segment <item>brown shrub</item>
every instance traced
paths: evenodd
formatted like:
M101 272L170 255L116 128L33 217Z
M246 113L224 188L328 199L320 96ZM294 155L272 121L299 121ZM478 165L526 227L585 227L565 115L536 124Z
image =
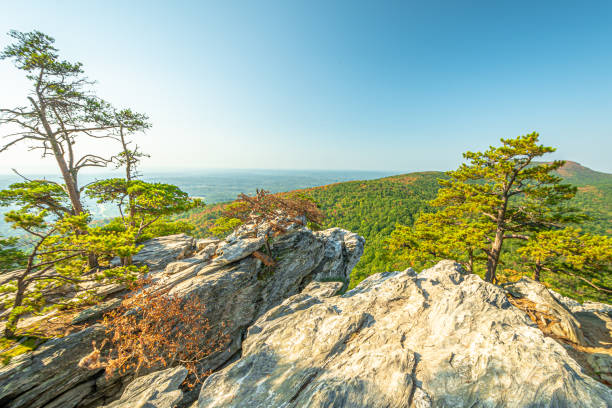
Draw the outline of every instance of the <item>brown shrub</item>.
M133 287L133 291L123 301L120 307L106 314L103 319L107 337L99 347L93 342L93 352L80 361L79 366L93 369L103 367L109 377L116 373L123 375L135 370L136 374L142 369L159 368L176 365L184 365L190 374L186 383L190 387L201 381L203 374L200 364L203 359L216 352L221 351L228 342L229 336L222 333L222 329L217 333L213 333L210 323L206 317L205 303L194 296L183 299L168 294L168 290L161 290L147 281L140 281Z
M313 200L301 194L287 195L271 194L267 191L258 189L255 196L249 196L245 194L240 194L235 202L225 208L224 217L238 219L243 222L251 222L257 225L261 225L267 223L271 228L270 235L273 236L286 231L289 226L306 222L311 222L315 224L319 224L324 220L324 215Z

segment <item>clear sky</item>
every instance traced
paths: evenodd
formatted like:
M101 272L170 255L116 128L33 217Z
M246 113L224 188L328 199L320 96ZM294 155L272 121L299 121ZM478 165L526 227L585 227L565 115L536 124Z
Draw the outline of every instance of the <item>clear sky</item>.
M407 171L452 169L460 162L462 151L483 149L503 138L539 130L543 143L559 148L553 157L577 161L596 170L612 172L612 1L329 1L89 1L4 1L0 11L0 31L37 29L54 37L63 58L82 62L89 77L98 81L97 94L119 107L127 106L150 115L154 127L139 140L151 157L144 166L150 169L223 168L348 169ZM0 61L0 106L14 106L23 100L27 84L8 61ZM53 169L53 163L39 160L38 154L18 149L0 155L0 173L16 167L29 172ZM10 39L2 34L0 44L3 48Z

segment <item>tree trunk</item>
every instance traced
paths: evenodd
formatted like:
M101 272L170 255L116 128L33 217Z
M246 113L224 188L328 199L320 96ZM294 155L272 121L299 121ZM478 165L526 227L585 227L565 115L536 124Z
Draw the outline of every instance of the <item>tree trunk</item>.
M8 338L12 338L15 336L15 332L17 328L17 324L22 314L16 313L18 314L10 314L5 326L4 336ZM15 299L13 303L13 311L17 308L21 307L23 303L24 296L25 290L25 286L21 280L18 280L17 285L17 291L15 295Z
M540 275L542 267L540 267L542 266L538 263L537 262L534 268L534 280L538 282L540 282Z
M39 93L40 108L32 99L32 101L38 112L41 121L47 135L46 138L50 145L59 168L65 183L67 192L73 208L74 215L80 215L83 211L83 207L80 198L80 194L77 183L76 174L72 173L65 159L63 152L47 119L45 106L42 98ZM92 252L88 256L88 265L90 269L98 267L97 257ZM38 93L38 85L37 90Z
M133 260L132 255L129 255L125 257L121 257L121 262L122 266L129 266L133 264Z
M70 171L66 162L63 152L47 119L45 105L39 95L40 107L35 104L37 111L46 133L46 138L50 145L57 163L59 167L66 186L67 192L73 208L75 215L82 213L83 209L80 199L80 194L74 176Z
M495 238L487 257L487 268L485 278L486 282L495 283L496 281L496 270L498 265L501 249L503 242L503 236L504 232L501 228L497 228Z
M466 267L468 273L473 273L474 258L473 253L471 250L468 250L468 259Z
M80 198L77 182L69 169L65 159L59 146L54 137L50 137L50 143L56 160L62 174L75 216L83 213L83 207ZM97 258L94 253L88 253L88 267L91 269L95 268L99 266Z

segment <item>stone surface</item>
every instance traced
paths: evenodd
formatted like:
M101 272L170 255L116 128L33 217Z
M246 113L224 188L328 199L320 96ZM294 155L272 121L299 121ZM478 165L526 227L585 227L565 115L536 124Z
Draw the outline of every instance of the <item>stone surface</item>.
M333 228L315 233L318 238L324 240L325 244L325 262L322 262L315 279L319 280L340 278L348 283L351 272L363 253L365 242L364 238L349 231L339 228Z
M187 370L180 366L160 371L155 372L142 377L138 377L127 386L120 399L104 407L105 408L175 408L182 397L183 393L179 388L180 384L183 382L187 375Z
M215 245L219 243L220 239L213 237L207 237L209 238L198 239L196 242L196 251L200 252L201 251L211 245Z
M517 282L504 286L511 296L509 300L516 306L525 311L545 334L560 342L566 349L570 356L580 364L590 376L607 385L612 387L612 310L610 306L602 303L588 302L581 304L571 299L562 296L548 289L540 283L527 278L523 278Z
M148 241L135 261L148 264L152 269L149 277L163 289L169 289L172 296L197 296L205 302L208 318L213 327L208 337L203 335L203 341L218 335L221 331L228 335L227 347L205 360L205 367L213 369L223 365L240 350L243 335L255 319L290 296L297 294L309 284L308 289L323 295L338 292L343 283L331 282L318 286L313 280L321 270L345 271L363 251L363 240L350 233L314 233L305 228L294 228L286 234L273 239L270 246L277 264L274 268L264 267L261 262L250 255L252 247L264 244L247 242L249 231L245 228L244 233L220 244L228 250L219 255L225 259L220 264L198 258L184 258L194 251L194 240L181 234ZM131 376L106 379L99 370L90 371L76 367L78 362L92 350L90 341L101 339L101 327L95 327L63 338L50 341L34 352L14 359L8 367L0 367L0 406L13 408L38 407L48 408L60 403L80 408L99 406L116 399L123 386L131 380ZM118 304L119 300L113 300L84 311L76 320L80 323L94 320ZM326 256L326 247L341 248L332 256ZM335 244L329 240L339 240ZM333 262L333 267L326 264Z
M152 270L157 270L162 269L172 261L189 257L195 250L195 239L185 234L176 234L168 236L154 238L143 243L143 248L137 254L133 256L133 262L137 264L146 264ZM119 265L119 258L113 258L112 265Z
M219 244L219 245L216 249L214 263L219 265L223 265L238 261L250 255L257 250L263 247L265 241L264 237L257 237L253 238L238 239L231 241L225 241Z
M199 408L228 407L477 407L608 407L612 405L612 390L588 376L559 343L543 334L525 313L509 303L505 290L483 281L477 275L465 275L458 265L444 260L434 267L417 274L411 270L373 275L342 296L318 296L316 290L297 294L271 309L252 324L242 346L242 357L209 377L203 385L198 402Z
M363 252L363 239L356 238L356 234L346 232L342 234L317 234L305 228L298 228L275 238L270 243L271 253L276 262L275 267L266 267L258 260L252 257L246 257L236 262L224 265L214 262L200 269L196 276L174 285L169 294L182 297L195 296L205 301L208 318L212 325L211 335L215 336L221 331L229 336L230 341L225 350L210 357L207 362L207 368L215 369L241 348L242 337L251 323L258 317L290 296L298 293L317 277L318 271L323 269L334 270L344 270ZM325 256L325 248L330 245L329 240L340 240L337 245L342 249L336 257ZM334 290L339 291L343 283L333 282ZM344 240L357 245L345 247ZM334 262L334 268L328 268L326 264Z
M101 303L88 308L78 313L72 320L72 324L77 325L82 324L86 322L95 320L100 318L106 313L113 309L117 308L121 304L122 300L121 298L117 298L113 299L110 299Z
M86 383L97 376L100 370L90 370L79 368L78 363L82 357L91 351L91 340L101 340L103 330L101 326L97 325L62 338L50 340L33 352L15 357L8 366L0 368L0 406L8 408L21 407L37 408L46 406L59 396ZM88 395L72 394L71 400L79 402Z
M537 317L539 326L545 331L558 338L565 339L575 344L586 345L579 321L573 316L571 311L554 297L545 286L527 277L523 277L518 281L510 284L504 285L504 289L510 293L514 298L525 299L532 303L529 307Z
M218 244L216 243L212 243L197 252L197 254L193 257L195 257L204 261L207 261L211 259L211 257L215 254Z
M172 262L167 265L164 270L165 274L170 275L184 270L192 266L200 264L204 262L204 260L200 258L196 258L192 257L193 258L188 258L177 261Z

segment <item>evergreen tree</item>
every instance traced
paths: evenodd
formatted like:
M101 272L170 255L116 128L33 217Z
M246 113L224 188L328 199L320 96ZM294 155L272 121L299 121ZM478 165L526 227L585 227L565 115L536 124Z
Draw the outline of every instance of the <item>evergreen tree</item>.
M93 82L85 77L81 62L72 63L61 59L54 45L55 40L46 34L36 31L26 33L13 30L8 33L15 41L0 53L0 59L11 59L16 67L24 72L32 87L24 105L12 108L0 108L0 126L5 124L6 132L2 137L8 141L0 146L0 154L18 143L26 143L30 149L40 151L43 158L50 156L56 160L64 184L57 183L67 194L71 204L64 209L71 214L76 216L85 212L81 196L84 188L79 185L79 173L82 169L90 167L105 167L113 161L113 157L104 157L92 152L80 155L77 152L77 140L82 138L119 140L124 138L124 131L131 133L145 129L149 126L145 116L133 113L129 110L118 112L109 104L95 95L92 88ZM89 259L90 266L95 266L97 261L91 253Z
M436 249L436 258L446 257L460 251L465 255L457 257L472 265L474 259L486 258L486 269L485 280L496 283L496 272L505 240L528 240L541 231L559 228L567 223L579 221L582 217L566 203L576 194L576 188L566 184L561 184L561 178L553 173L565 162L535 163L536 159L556 149L538 144L538 133L533 133L513 139L501 139L502 147L490 147L486 152L467 152L463 155L467 162L454 171L448 172L449 179L440 180L441 187L436 198L429 204L440 211L439 215L428 215L413 228L408 235L400 229L390 243L396 247L407 246L412 253L423 251L431 253L431 249ZM435 231L432 236L427 230Z
M138 251L133 236L125 233L112 233L87 225L88 214L67 215L63 209L70 204L68 196L60 186L42 181L30 181L11 185L8 189L0 191L0 206L20 206L17 210L8 211L4 219L14 227L25 233L22 239L0 240L0 292L2 296L2 307L9 310L4 334L8 337L13 337L20 317L27 313L40 311L48 306L49 297L54 298L50 306L56 306L68 299L75 305L77 301L91 299L92 293L82 292L77 298L68 296L69 292L78 292L76 288L85 281L100 280L111 282L122 282L136 278L144 270L136 267L118 268L89 268L88 263L90 253L106 261L115 256L128 257ZM55 290L67 285L74 285L75 291Z
M535 237L517 251L523 257L525 262L533 269L535 281L540 281L541 275L544 271L555 273L566 273L581 280L597 290L612 296L612 288L605 285L610 278L612 270L612 237L586 233L577 228L570 227L569 228L539 232Z

